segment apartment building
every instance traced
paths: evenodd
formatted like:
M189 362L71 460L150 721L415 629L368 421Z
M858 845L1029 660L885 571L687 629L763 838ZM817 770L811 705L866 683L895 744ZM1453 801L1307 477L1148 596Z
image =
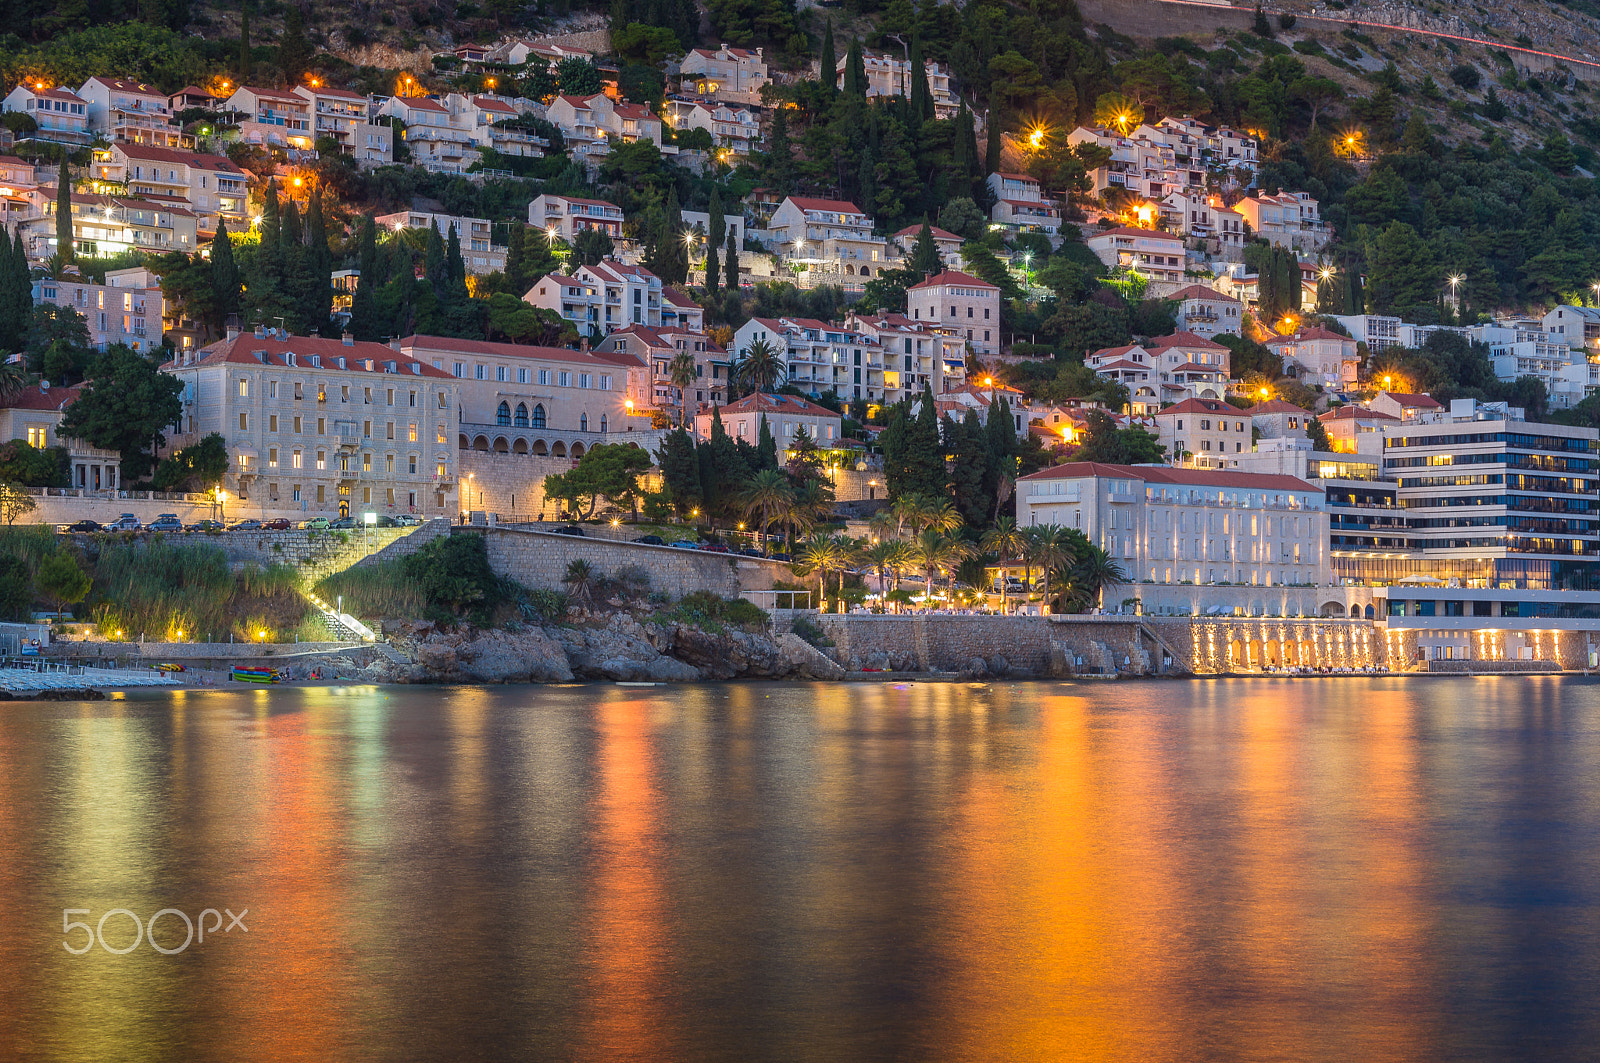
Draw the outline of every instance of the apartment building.
M1141 345L1127 345L1085 353L1085 365L1097 375L1125 387L1129 394L1129 413L1134 416L1144 416L1156 412L1164 403L1157 357Z
M1190 467L1220 469L1232 467L1239 457L1254 448L1251 413L1216 399L1190 398L1152 413L1158 437L1170 458Z
M1023 174L1001 172L988 175L987 184L995 199L991 212L991 221L1013 232L1042 232L1052 236L1060 231L1061 215L1060 207L1045 197L1037 180Z
M558 95L547 108L547 118L562 130L564 140L576 158L594 161L609 153L612 142L630 143L642 139L651 141L659 147L662 143L662 124L660 118L647 108L636 104L614 100L602 93L585 96Z
M941 260L946 266L955 267L961 264L961 247L965 239L959 235L930 224L930 233L939 252ZM907 227L889 237L889 244L903 256L909 258L915 249L922 227L920 223Z
M748 155L753 148L759 145L761 134L759 118L750 109L722 103L710 103L694 100L669 99L666 104L665 120L677 133L702 128L709 133L721 159L725 162L728 155Z
M1381 391L1365 404L1371 411L1384 413L1401 422L1408 423L1433 423L1447 419L1449 415L1447 408L1427 394L1403 393Z
M455 125L469 133L477 147L496 151L502 155L524 157L542 157L551 145L549 139L509 124L533 108L526 100L519 102L506 97L486 94L468 95L452 93L445 100Z
M871 336L855 329L849 324L840 325L807 318L757 318L749 320L735 332L731 351L736 352L735 361L746 356L751 346L760 339L785 355L785 376L778 383L786 383L815 396L831 392L843 398L860 398L870 401L883 401L884 367L881 347Z
M35 208L32 196L39 188L39 175L36 165L32 162L13 156L0 155L0 224L9 232L14 231L16 224L31 216Z
M147 144L118 142L96 152L90 172L97 181L125 185L133 196L169 197L183 202L196 214L201 230L214 231L217 218L225 218L231 231L238 233L248 228L248 175L225 156L200 153Z
M873 219L850 202L804 197L785 197L774 211L767 228L770 238L779 249L802 249L809 244L821 244L825 241L842 241L865 244L872 242Z
M1124 226L1091 233L1084 242L1109 269L1123 268L1134 270L1153 281L1182 286L1186 267L1186 254L1182 238L1174 234Z
M1168 229L1187 238L1205 242L1210 253L1235 261L1242 256L1244 240L1244 216L1224 204L1221 198L1198 189L1183 189L1168 193L1159 206L1161 219Z
M1371 455L1381 457L1383 450L1384 428L1399 423L1399 418L1390 414L1354 405L1348 405L1328 411L1318 416L1335 453Z
M620 351L579 350L412 335L397 342L400 353L452 378L458 389L457 442L461 450L577 457L611 433L633 430L628 414L649 404L649 367L639 355Z
M318 84L298 86L292 91L308 102L312 119L313 142L327 138L337 142L341 153L351 157L364 168L386 165L393 161L393 127L385 120L374 121L370 113L371 105L368 98L359 94Z
M25 114L36 122L38 129L25 138L77 148L88 145L93 139L88 117L88 102L71 90L60 87L44 87L42 83L29 84L25 82L16 86L0 103L0 110Z
M981 356L994 356L1000 350L1000 304L998 287L971 275L953 270L947 270L910 287L907 291L908 310L913 321L926 321L964 338L973 351Z
M718 98L759 96L760 91L770 80L762 48L750 49L731 47L724 43L716 49L692 48L679 63L677 72L684 91L692 91L702 96Z
M1261 194L1243 197L1234 206L1254 233L1275 245L1298 250L1316 251L1328 242L1332 233L1320 217L1318 200L1303 191L1274 194Z
M77 438L59 435L59 427L66 410L81 393L84 385L53 387L46 381L25 388L0 405L0 441L17 440L39 449L61 446L67 450L70 467L70 482L73 487L90 490L112 490L120 487L120 454L95 448Z
M910 96L912 68L907 58L868 52L863 54L863 66L866 76L868 97ZM941 120L955 117L960 107L960 101L951 88L949 71L932 59L924 60L924 72L934 109L934 118ZM837 85L842 91L845 75L845 64L841 61L836 72ZM820 74L820 63L812 68Z
M79 193L71 193L73 240L77 252L88 255L107 255L132 250L164 252L193 252L198 246L198 221L196 213L167 201L154 202L132 197ZM17 235L23 239L29 259L40 262L56 252L55 216L56 200L54 188L44 186L29 194L31 208L28 218L17 225Z
M1545 332L1558 337L1570 347L1600 354L1600 308L1576 306L1567 304L1556 307L1545 314L1542 321Z
M307 150L313 148L316 135L313 128L312 102L296 92L256 86L239 86L222 107L239 115L238 131L241 141L247 144Z
M1328 522L1323 490L1292 476L1183 468L1067 463L1019 478L1017 485L1018 524L1025 526L1050 524L1077 529L1110 553L1134 580L1156 584L1317 585L1329 583Z
M1187 141L1175 142L1197 145L1202 159L1208 167L1220 171L1241 170L1252 176L1258 168L1258 142L1254 137L1226 126L1208 126L1188 116L1173 117L1169 116L1158 122L1154 128L1170 136L1188 137Z
M1340 391L1356 382L1359 366L1356 340L1320 326L1301 327L1292 335L1270 338L1265 345L1283 358L1286 368L1293 367L1303 381Z
M614 240L620 239L623 220L623 213L620 207L607 201L573 197L544 193L533 199L528 206L528 220L530 225L540 228L570 244L580 232L590 229L598 229Z
M608 335L594 350L599 354L621 354L642 360L650 372L646 400L653 409L679 411L689 418L704 404L719 405L725 400L729 383L730 360L727 353L702 334L675 327L654 328L643 325L629 325ZM678 355L687 351L694 359L694 379L688 386L681 386L673 378L673 363Z
M479 276L504 269L508 247L493 243L492 224L488 219L449 215L431 212L412 210L377 216L374 220L376 225L392 232L398 232L406 228L426 230L436 226L447 244L452 227L456 231L467 272Z
M393 96L381 105L379 113L402 122L404 127L399 134L411 154L413 163L432 172L447 173L463 173L481 157L472 133L457 126L447 106L437 100L424 96Z
M872 360L868 358L867 386L864 392L850 396L891 404L920 394L930 388L937 395L959 386L966 381L966 340L959 335L943 331L926 321L917 321L899 313L883 313L861 316L852 311L846 317L846 328L877 344L881 359L881 393L874 394L875 377L871 370Z
M1239 300L1203 285L1196 284L1185 287L1167 297L1177 303L1177 326L1180 332L1186 332L1204 338L1227 334L1241 335L1243 305Z
M754 445L759 442L761 423L765 419L776 444L781 462L802 432L819 446L826 448L840 445L842 420L841 415L802 398L790 395L756 392L717 410L725 430L735 439ZM709 411L696 415L694 422L696 434L701 440L710 439L714 414Z
M1095 144L1110 153L1108 161L1090 173L1094 193L1100 194L1110 190L1121 190L1156 204L1173 191L1206 187L1207 168L1200 157L1180 153L1181 144L1175 147L1166 133L1153 127L1141 125L1129 135L1123 135L1113 130L1099 127L1078 127L1067 137L1069 145Z
M649 270L608 259L593 266L581 266L570 275L550 274L536 282L523 299L532 305L552 310L578 326L581 334L585 327L604 336L631 323L659 327L669 323L663 320L664 284ZM678 308L674 306L673 317L678 318Z
M90 131L107 140L151 145L175 149L194 148L194 138L184 134L174 122L168 96L155 87L132 80L95 76L86 80L76 93L88 104L88 126Z
M368 511L450 517L457 511L457 436L458 382L449 374L382 344L298 336L258 329L185 353L161 368L183 383L181 430L168 441L174 450L216 432L225 438L231 463L224 486L241 501L318 513Z
M119 342L137 351L148 352L160 346L162 341L165 304L158 278L141 266L127 269L107 271L105 284L96 284L82 278L40 278L32 283L33 304L70 307L84 318L91 346L101 351Z

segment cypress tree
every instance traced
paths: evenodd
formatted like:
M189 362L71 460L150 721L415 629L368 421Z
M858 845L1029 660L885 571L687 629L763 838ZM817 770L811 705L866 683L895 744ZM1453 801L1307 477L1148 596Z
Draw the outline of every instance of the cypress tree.
M27 259L25 243L19 232L12 244L12 289L10 294L17 331L16 345L19 349L25 343L32 318L33 309L31 268Z
M739 293L739 263L734 230L729 229L726 240L726 252L724 268L725 283L728 291L735 293Z
M946 449L952 456L949 475L954 501L967 523L981 528L987 521L990 494L987 490L986 476L988 455L984 427L979 421L976 411L969 409L960 423L947 416L943 422Z
M992 104L987 116L988 126L984 176L998 172L1001 162L1002 151L1001 128L1001 115L999 106Z
M939 420L930 383L925 388L917 415L907 426L905 456L907 492L936 500L944 498L946 494L947 475L944 448L940 437Z
M18 339L19 327L13 295L15 286L11 239L5 228L0 228L0 357L13 353L21 344Z
M963 182L970 181L976 153L972 116L963 99L956 120L956 126L952 143L952 169L958 180Z
M720 416L720 407L714 407L710 437L707 443L696 448L700 466L702 495L706 514L713 518L724 514L731 506L743 484L749 479L750 471L724 426Z
M284 29L278 46L278 62L279 68L291 89L300 82L310 63L311 47L305 36L303 17L296 3L291 0L286 7L284 18Z
M838 80L837 57L831 16L826 22L820 55L819 83L824 87L824 98L831 98L838 88Z
M919 231L908 268L922 274L924 279L942 271L942 260L932 234L931 226L926 219Z
M868 85L865 73L863 55L859 40L852 40L846 59L843 91L845 95L865 99Z
M308 329L324 330L330 320L332 307L332 257L319 193L314 189L310 195L306 219L305 291L302 315Z
M674 508L681 517L687 517L693 509L701 507L704 501L701 488L701 477L696 445L687 432L680 426L665 437L658 453L658 463L662 473L663 484Z
M1015 479L1018 444L1008 399L996 393L992 399L984 427L986 459L984 477L984 490L986 499L997 500L1002 479Z
M446 260L446 271L448 280L452 282L465 280L466 273L460 244L459 235L456 225L452 222L449 231Z
M919 38L913 38L909 53L910 76L911 80L910 93L910 109L914 129L916 124L933 118L934 110L923 57L922 47Z
M682 283L686 280L688 265L688 251L683 237L684 227L676 186L669 191L665 212L664 226L659 235L658 253L667 273L663 275L663 282Z
M442 286L448 278L445 246L436 221L430 223L430 228L426 240L424 256L424 270L426 278L437 288Z
M266 254L270 248L274 253L279 249L281 233L280 204L276 182L274 177L269 182L263 194L263 210L260 226L260 236L259 253Z
M720 255L726 234L727 228L723 219L723 208L719 189L714 187L712 193L709 206L707 250L705 268L705 288L708 293L714 293L720 287Z
M74 260L71 205L71 178L68 161L64 151L58 177L58 187L56 207L56 221L57 253L60 264L64 265Z
M240 310L241 296L241 284L240 275L233 255L231 238L226 230L225 219L219 215L216 233L211 246L211 281L214 310L218 325L225 327L230 317L237 318Z
M524 249L525 245L527 225L513 222L508 239L506 264L503 275L503 287L519 298L525 293L530 285L526 272Z
M886 487L889 497L897 498L911 494L908 484L907 451L908 441L908 403L903 400L892 405L886 412L886 425L878 440L882 452Z
M243 0L242 5L238 79L241 86L247 84L251 77L252 71L252 66L250 36L250 16L251 0Z
M793 157L787 128L788 122L785 108L777 107L773 115L769 132L767 156L767 178L776 193L787 196L793 183Z
M778 466L776 443L765 414L760 417L758 441L756 449L758 460L757 471L766 470L776 470Z

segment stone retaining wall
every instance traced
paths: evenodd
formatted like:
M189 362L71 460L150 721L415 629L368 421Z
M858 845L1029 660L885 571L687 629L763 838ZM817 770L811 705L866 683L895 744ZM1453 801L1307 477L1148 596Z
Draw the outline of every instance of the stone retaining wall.
M448 527L447 522L439 520L418 527L358 529L338 531L299 531L226 532L212 535L191 534L181 537L220 546L234 569L250 562L264 566L276 563L292 565L301 575L307 587L328 575L349 568L360 560L383 550L397 541L406 539L426 526Z
M744 590L770 590L775 580L792 579L788 565L753 558L550 533L523 528L479 527L466 532L484 535L492 570L534 589L566 590L562 580L571 561L582 559L608 577L624 566L640 566L650 575L650 588L677 597L704 590L732 599Z

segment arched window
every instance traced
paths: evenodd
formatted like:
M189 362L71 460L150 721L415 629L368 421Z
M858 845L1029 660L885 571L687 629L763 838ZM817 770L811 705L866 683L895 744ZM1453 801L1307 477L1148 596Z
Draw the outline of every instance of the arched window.
M498 425L511 425L511 412L507 403L503 401L498 406L496 417Z
M599 426L599 431L603 434L607 432L607 415L603 413L601 416Z
M516 427L529 427L528 409L524 403L519 403L516 408L513 422Z
M586 413L580 414L580 431L588 432L588 418Z
M536 404L532 412L531 423L531 427L542 429L546 427L546 411L542 404Z

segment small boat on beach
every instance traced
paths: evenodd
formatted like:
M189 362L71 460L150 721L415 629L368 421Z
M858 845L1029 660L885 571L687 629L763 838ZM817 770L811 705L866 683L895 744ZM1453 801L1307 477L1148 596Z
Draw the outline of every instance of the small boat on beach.
M271 669L233 667L230 672L230 679L237 682L269 684L283 681L281 673Z

